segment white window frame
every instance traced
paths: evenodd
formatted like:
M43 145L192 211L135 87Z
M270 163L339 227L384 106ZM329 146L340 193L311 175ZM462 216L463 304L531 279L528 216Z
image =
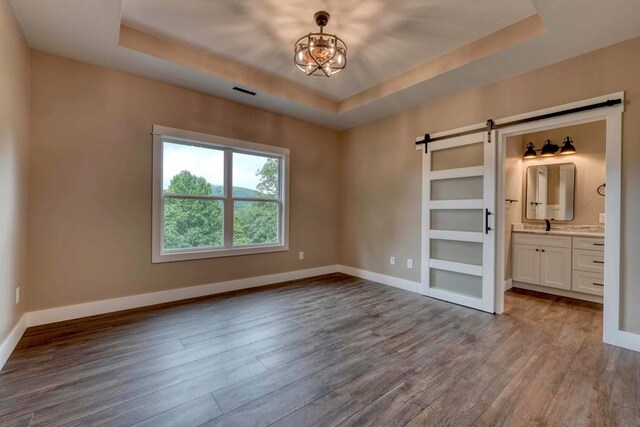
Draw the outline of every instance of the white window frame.
M157 263L212 258L276 252L289 250L289 170L290 154L289 149L212 135L157 125L153 125L153 154L152 217L152 263ZM162 190L163 164L163 144L164 140L169 140L218 149L225 150L225 196L212 198L222 200L224 204L224 215L223 230L224 246L219 248L201 248L170 250L163 250L163 201L165 197ZM232 197L232 152L273 157L280 159L280 190L278 199ZM263 244L232 246L233 222L233 201L254 201L279 203L279 242L275 244Z

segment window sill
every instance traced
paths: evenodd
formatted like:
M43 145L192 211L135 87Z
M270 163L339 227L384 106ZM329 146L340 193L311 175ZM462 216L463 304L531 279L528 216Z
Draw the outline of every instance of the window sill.
M282 244L280 245L268 245L262 246L229 248L213 249L209 249L200 251L196 250L179 252L154 253L152 257L152 263L160 263L182 261L203 259L238 256L276 252L289 251L288 244Z

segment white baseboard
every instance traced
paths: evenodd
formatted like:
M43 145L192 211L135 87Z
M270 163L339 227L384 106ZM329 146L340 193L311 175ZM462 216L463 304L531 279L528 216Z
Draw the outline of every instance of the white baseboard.
M420 292L420 283L395 277L343 265L331 265L322 267L228 281L144 294L61 307L25 313L10 333L0 345L0 370L6 362L25 331L27 327L40 325L146 306L244 289L339 272L394 287L418 293ZM640 335L624 331L618 331L617 345L631 350L640 351ZM507 289L507 281L504 288Z
M504 291L506 291L512 288L513 286L513 280L511 279L506 279L504 283Z
M559 289L543 286L519 282L513 282L513 287L528 290L544 293L560 296L576 299L597 303L602 304L603 302L603 296L594 295L578 292L567 290Z
M24 314L17 323L6 338L4 339L0 345L0 371L15 348L25 331L27 327L27 314Z
M28 326L35 326L102 314L170 302L249 288L262 286L337 272L339 268L335 265L327 266L295 271L208 284L117 298L30 312L27 315Z
M617 346L621 347L635 351L640 352L640 335L635 333L620 330L617 334L618 338Z
M338 269L339 272L361 278L367 280L378 282L390 286L414 292L419 293L420 289L420 283L408 280L369 271L339 264Z

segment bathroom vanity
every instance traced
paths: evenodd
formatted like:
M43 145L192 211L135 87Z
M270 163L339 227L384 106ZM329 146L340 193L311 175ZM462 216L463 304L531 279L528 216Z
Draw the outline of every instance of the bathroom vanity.
M514 287L549 293L601 303L604 290L604 230L597 226L567 226L562 229L546 231L542 228L528 228L514 229L512 233L512 278Z

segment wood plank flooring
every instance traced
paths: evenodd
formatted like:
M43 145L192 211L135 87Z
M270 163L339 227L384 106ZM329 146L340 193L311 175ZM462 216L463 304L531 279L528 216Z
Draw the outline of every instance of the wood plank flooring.
M280 285L111 314L29 329L0 374L0 426L173 426L239 426L466 425L489 426L550 425L640 426L640 354L602 344L602 310L597 305L523 291L509 291L506 300L507 314L495 316L341 274L334 274Z

